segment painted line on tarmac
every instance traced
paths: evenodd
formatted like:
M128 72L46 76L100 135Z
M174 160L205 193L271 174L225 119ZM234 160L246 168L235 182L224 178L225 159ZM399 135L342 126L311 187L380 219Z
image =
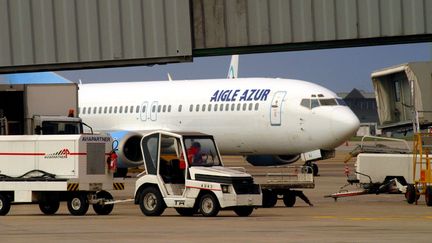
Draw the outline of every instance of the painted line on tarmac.
M397 216L379 217L356 217L336 216L329 216L324 215L320 216L314 216L311 218L318 219L334 219L339 220L358 221L396 221L401 220L399 221L408 220L425 220L429 221L432 220L432 216L428 216L414 217L416 216L408 217L410 216L404 217Z

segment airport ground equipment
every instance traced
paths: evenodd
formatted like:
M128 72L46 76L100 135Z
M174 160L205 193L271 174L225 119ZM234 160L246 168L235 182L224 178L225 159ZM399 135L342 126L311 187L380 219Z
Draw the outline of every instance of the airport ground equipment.
M405 194L407 202L411 204L415 202L416 204L421 195L424 195L427 206L432 206L432 185L431 164L430 160L432 145L432 133L415 133L414 136L413 158L412 162L413 174L412 172L413 180L413 184L408 184L406 193Z
M313 189L315 186L313 173L310 174L311 168L307 166L297 166L285 165L283 166L268 166L266 173L251 173L257 183L261 186L263 197L262 206L267 208L274 207L279 199L282 199L286 207L292 207L295 205L297 196L312 206L312 204L302 191L297 189Z
M122 185L113 180L114 161L110 161L113 150L113 141L109 135L81 134L79 135L18 135L0 136L0 215L7 215L12 204L38 204L41 211L46 215L56 214L61 201L66 201L69 212L73 215L85 215L90 205L93 205L93 209L97 214L104 215L109 214L114 206L105 202L112 201L113 197L108 191L115 189L123 189Z
M200 212L203 216L216 216L221 209L233 210L239 216L249 216L257 206L261 206L262 198L260 186L254 182L254 178L250 174L223 166L220 154L216 144L212 136L199 133L177 133L161 131L154 131L142 137L141 147L144 160L145 170L136 182L135 195L135 204L139 204L143 214L149 216L160 216L167 207L174 208L180 215L189 216ZM196 148L201 148L198 153Z
M344 160L345 166L345 173L347 177L347 183L340 188L338 192L324 196L333 198L336 200L341 197L345 197L369 194L394 193L405 193L407 189L409 181L412 181L413 176L412 162L413 156L410 147L406 141L401 139L387 138L371 136L364 136L360 144L353 149ZM354 175L349 172L348 163L352 158L356 158ZM392 147L377 142L377 140L382 141L389 141L394 143ZM375 139L375 143L366 145L365 140L367 138ZM355 190L347 190L346 188L351 185L355 186Z
M0 84L0 135L19 135L48 134L78 134L83 133L83 124L80 118L76 117L78 110L78 86L74 83L64 83L62 84Z

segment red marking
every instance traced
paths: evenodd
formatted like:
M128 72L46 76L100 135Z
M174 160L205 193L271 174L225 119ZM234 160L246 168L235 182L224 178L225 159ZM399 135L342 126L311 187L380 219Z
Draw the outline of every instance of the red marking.
M43 156L47 154L44 153L0 153L0 156Z
M87 155L87 153L69 153L69 155Z
M206 190L217 191L221 191L221 189L206 188L198 187L190 186L186 186L186 188L190 188L199 189Z

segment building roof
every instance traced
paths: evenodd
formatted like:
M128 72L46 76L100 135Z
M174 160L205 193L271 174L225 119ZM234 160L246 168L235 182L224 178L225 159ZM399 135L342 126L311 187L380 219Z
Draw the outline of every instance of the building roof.
M348 92L341 92L337 93L338 96L344 99L375 99L375 93L373 92L368 92L354 88L352 91Z

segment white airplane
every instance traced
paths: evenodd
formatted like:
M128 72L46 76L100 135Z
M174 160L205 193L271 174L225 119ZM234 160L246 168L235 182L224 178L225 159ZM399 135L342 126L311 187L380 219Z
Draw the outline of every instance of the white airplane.
M335 148L355 134L359 127L359 121L356 116L335 93L319 85L299 80L272 78L237 78L237 60L234 56L229 69L227 79L130 82L81 84L79 88L79 116L97 131L108 132L119 141L119 168L139 166L143 163L139 144L143 133L151 130L162 129L172 131L195 131L214 135L222 155L243 155L252 165L266 165L287 164L295 162L302 153L318 150L324 155L332 154Z

